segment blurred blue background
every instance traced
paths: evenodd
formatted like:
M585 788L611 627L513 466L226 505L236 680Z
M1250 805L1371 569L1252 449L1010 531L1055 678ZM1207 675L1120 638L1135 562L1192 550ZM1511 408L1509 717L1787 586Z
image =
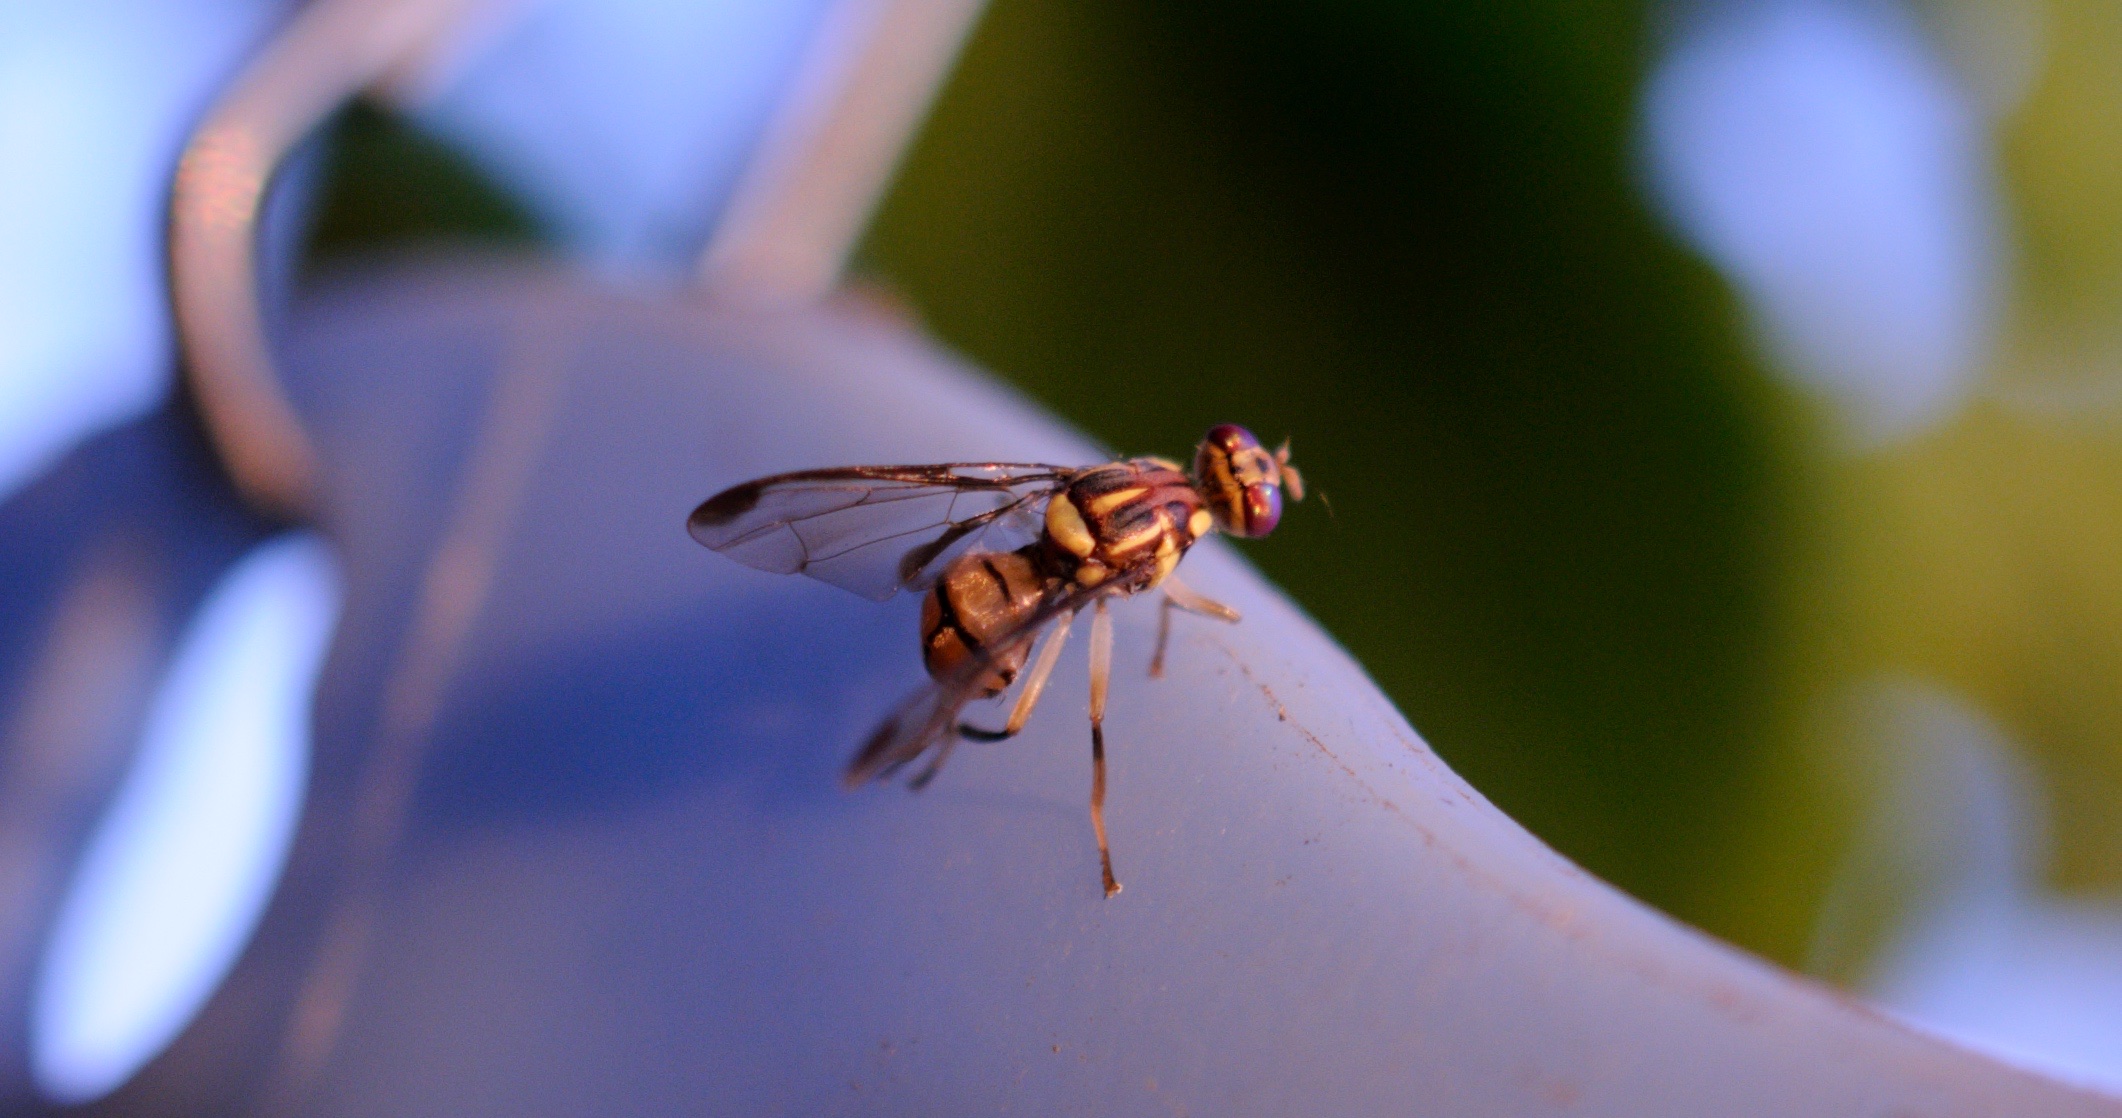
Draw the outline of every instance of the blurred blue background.
M2122 16L2086 0L1386 3L993 0L858 255L859 278L892 293L943 338L1116 449L1180 454L1210 421L1288 435L1329 510L1308 504L1250 555L1361 659L1440 754L1511 815L1599 876L1734 943L1858 989L1936 1028L2086 1080L2122 1086L2122 250ZM677 285L825 10L825 3L551 2L497 7L422 74L418 97L343 113L296 178L309 223L297 257L311 273L414 244L543 246L623 283ZM266 0L11 5L0 26L0 484L18 488L76 440L153 407L170 385L171 341L158 287L161 193L185 125L285 9ZM296 550L283 580L310 600L332 592L328 560Z

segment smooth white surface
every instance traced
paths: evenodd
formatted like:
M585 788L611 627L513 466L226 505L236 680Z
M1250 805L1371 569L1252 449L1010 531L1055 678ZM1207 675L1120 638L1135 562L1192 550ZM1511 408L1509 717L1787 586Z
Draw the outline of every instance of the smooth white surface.
M35 979L30 1039L32 1068L41 1089L56 1102L81 1102L101 1096L122 1083L172 1040L207 999L247 940L285 862L301 805L308 764L310 698L340 606L337 564L320 538L300 532L260 545L231 569L193 617L150 709L140 752L89 846L64 899Z
M290 864L304 897L333 903L323 935L360 935L360 957L254 950L239 963L247 991L316 991L303 1112L318 1117L602 1114L1258 1114L1935 1116L2117 1114L2116 1106L1957 1052L1678 926L1578 872L1501 815L1443 766L1343 652L1217 542L1185 560L1189 583L1245 612L1241 625L1180 618L1166 679L1145 679L1156 603L1117 608L1108 819L1122 895L1102 897L1089 823L1085 658L1066 654L1047 700L1016 741L962 750L928 791L838 785L848 755L922 675L913 596L878 605L811 580L752 571L697 546L682 525L702 496L763 472L836 463L1016 458L1096 462L1095 449L884 315L853 305L761 317L587 286L566 272L462 263L414 265L321 290L289 336L290 366L361 401L330 428L348 538L380 539L428 508L434 548L360 548L351 578L365 602L413 601L440 576L460 590L412 626L462 619L462 644L406 645L401 624L351 616L334 663L342 683L430 673L434 717L372 747L336 732L330 747L370 761L319 772L318 811L369 813L383 888L344 893L349 865L329 827ZM214 1002L156 1081L236 1109L282 1049L234 999ZM408 430L404 417L469 389L494 402L488 421ZM469 490L427 465L474 430ZM418 790L376 774L418 772Z

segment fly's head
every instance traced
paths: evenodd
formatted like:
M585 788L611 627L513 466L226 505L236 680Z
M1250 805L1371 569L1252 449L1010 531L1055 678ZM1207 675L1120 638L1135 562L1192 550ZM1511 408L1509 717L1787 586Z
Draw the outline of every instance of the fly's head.
M1304 492L1301 476L1289 461L1289 443L1270 453L1251 432L1240 426L1226 424L1211 428L1195 453L1192 479L1220 531L1243 538L1266 537L1279 523L1285 490L1292 501L1302 501Z

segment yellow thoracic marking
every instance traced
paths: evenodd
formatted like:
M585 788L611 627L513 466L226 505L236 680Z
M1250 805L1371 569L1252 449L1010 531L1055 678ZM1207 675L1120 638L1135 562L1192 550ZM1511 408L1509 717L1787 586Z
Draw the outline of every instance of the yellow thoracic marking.
M1161 517L1151 521L1136 531L1126 536L1107 542L1107 555L1116 558L1146 546L1152 539L1165 532L1165 526Z
M1194 511L1189 518L1187 526L1189 534L1196 539L1204 538L1213 526L1213 516L1207 509L1202 508Z
M1086 587L1095 586L1103 582L1109 573L1105 565L1091 561L1080 565L1076 572L1076 580Z
M1087 510L1093 515L1103 515L1120 506L1143 495L1148 490L1144 487L1131 487L1110 492L1091 499Z
M1081 515L1067 493L1055 495L1048 503L1045 520L1047 533L1065 550L1079 557L1087 557L1095 548L1095 543Z
M1149 585L1154 586L1161 582L1172 573L1181 558L1181 554L1176 547L1167 550L1160 549L1155 573L1150 581Z

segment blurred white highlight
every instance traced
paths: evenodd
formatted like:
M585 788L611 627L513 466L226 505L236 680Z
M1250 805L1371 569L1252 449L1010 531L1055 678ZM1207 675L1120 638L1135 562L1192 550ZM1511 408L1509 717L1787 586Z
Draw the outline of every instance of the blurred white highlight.
M1869 858L1899 867L1885 876L1905 878L1915 900L1903 928L1874 962L1866 992L1912 1024L2023 1067L2092 1088L2122 1094L2122 898L2060 896L2042 886L2038 876L2046 854L2045 815L2039 786L2001 730L1963 700L1942 688L1904 681L1875 689L1871 715L1892 772Z
M1652 194L1681 234L1723 271L1742 295L1769 357L1782 372L1840 402L1859 443L1874 443L1913 432L1946 416L1967 392L1987 357L2000 311L2002 238L1981 115L1910 19L1887 5L1828 0L1765 0L1706 7L1687 20L1648 84L1642 104L1641 136Z
M11 0L0 6L0 279L0 499L15 489L84 435L149 411L168 389L172 345L163 292L162 225L168 177L185 130L212 91L282 6L275 0Z
M572 247L607 268L685 275L821 23L829 0L736 0L682 5L660 0L536 0L485 33L485 41L452 62L461 72L421 76L418 85L442 90L421 117L533 201Z
M148 713L139 754L96 831L67 891L34 981L29 1053L36 1083L54 1102L77 1103L99 1097L123 1083L174 1038L204 1004L247 942L282 870L299 815L308 768L310 702L339 607L340 585L335 560L318 536L298 532L264 543L231 568L192 619Z

